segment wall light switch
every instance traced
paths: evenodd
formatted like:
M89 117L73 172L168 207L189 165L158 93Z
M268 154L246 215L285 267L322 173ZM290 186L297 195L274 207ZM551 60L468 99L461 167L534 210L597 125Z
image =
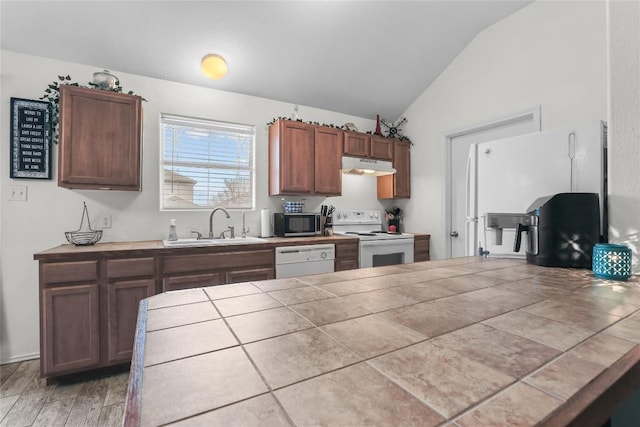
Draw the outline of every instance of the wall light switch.
M110 229L112 226L112 218L110 213L105 213L101 215L100 224L100 229Z
M8 200L11 201L27 201L27 186L11 186L9 189L9 196Z

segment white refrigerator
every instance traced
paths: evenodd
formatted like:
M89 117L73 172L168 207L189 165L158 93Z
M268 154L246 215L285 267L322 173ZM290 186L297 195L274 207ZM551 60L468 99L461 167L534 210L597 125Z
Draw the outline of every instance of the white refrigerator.
M533 133L471 145L467 168L465 245L467 255L477 254L480 246L492 256L524 258L527 241L523 241L519 252L513 252L513 246L516 230L512 228L497 229L489 227L487 213L525 214L536 199L558 193L569 192L583 192L598 193L600 197L601 221L601 234L607 235L607 214L606 165L607 133L606 124L597 121L581 124L573 127Z

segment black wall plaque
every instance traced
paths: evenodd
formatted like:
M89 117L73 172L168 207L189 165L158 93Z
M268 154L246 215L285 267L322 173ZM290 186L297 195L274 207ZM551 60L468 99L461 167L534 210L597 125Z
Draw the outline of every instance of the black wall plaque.
M11 98L11 178L40 179L51 179L51 114L48 102Z

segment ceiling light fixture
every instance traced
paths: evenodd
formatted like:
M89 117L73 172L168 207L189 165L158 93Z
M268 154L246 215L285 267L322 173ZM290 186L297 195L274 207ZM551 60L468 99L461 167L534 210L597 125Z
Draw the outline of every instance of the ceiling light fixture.
M218 80L222 78L226 75L227 71L227 64L224 58L217 54L209 54L204 56L201 62L201 69L204 75L213 80Z

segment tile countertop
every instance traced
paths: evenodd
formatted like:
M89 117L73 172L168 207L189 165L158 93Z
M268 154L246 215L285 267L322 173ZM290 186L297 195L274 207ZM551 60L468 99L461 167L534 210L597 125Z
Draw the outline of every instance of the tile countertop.
M230 247L252 249L273 247L287 245L295 245L329 243L348 240L352 241L356 241L357 237L335 235L333 236L286 237L267 237L260 241L249 243L235 243L231 240L229 244L208 245L198 246L183 246L165 247L162 240L109 242L99 243L94 245L78 246L70 244L64 244L38 252L34 255L34 259L49 259L58 256L99 253L121 253L147 251L152 251L173 252L180 251L184 252L189 251L193 251L219 252L228 251Z
M125 425L226 425L426 426L567 425L600 425L640 384L640 277L634 276L627 282L596 280L589 270L546 268L515 260L471 257L347 271L295 278L200 288L157 295L141 302L125 415Z

